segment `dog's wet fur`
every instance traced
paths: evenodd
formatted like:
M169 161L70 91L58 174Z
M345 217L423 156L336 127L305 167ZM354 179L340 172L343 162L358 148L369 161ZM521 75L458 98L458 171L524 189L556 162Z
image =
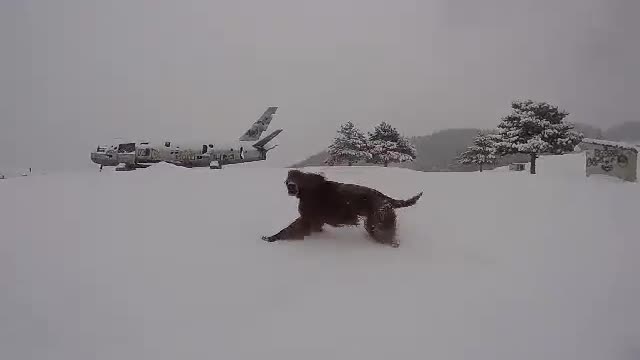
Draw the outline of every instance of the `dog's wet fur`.
M299 201L298 207L299 217L288 226L272 236L264 236L262 240L269 241L301 239L315 232L320 232L325 224L336 227L347 226L357 226L360 222L360 218L364 218L364 226L369 235L377 242L391 245L398 248L399 242L396 236L396 217L395 209L414 205L423 194L422 191L408 200L396 200L372 188L360 185L337 182L328 180L322 175L314 173L308 173L295 169L289 171L285 181L286 188L288 195L297 197Z

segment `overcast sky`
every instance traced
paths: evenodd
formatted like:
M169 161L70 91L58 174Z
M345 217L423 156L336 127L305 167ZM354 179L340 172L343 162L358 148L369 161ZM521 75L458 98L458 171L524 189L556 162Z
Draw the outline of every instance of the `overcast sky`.
M113 143L115 138L138 140L207 138L236 140L269 105L280 106L271 128L285 128L267 164L288 165L326 147L340 124L350 120L365 131L386 120L406 135L422 135L448 127L494 127L506 112L512 99L524 97L549 101L572 113L568 119L605 127L628 120L640 120L640 0L315 0L225 1L165 0L0 0L0 167L52 167L81 168L90 165L89 153L96 145Z

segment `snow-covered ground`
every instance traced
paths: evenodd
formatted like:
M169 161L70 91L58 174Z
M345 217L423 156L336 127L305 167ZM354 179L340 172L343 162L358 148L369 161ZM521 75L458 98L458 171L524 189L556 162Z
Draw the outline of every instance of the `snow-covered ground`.
M329 178L373 186L396 198L406 198L424 189L425 194L415 207L399 210L399 249L370 242L362 229L332 229L302 241L267 243L259 238L276 232L296 217L296 199L287 196L283 182L287 170L237 165L218 171L179 168L164 164L133 172L117 173L110 170L12 178L0 181L0 359L32 359L71 360L102 359L360 359L589 360L640 359L640 236L639 225L640 184L625 183L605 177L584 177L584 154L540 159L537 176L498 170L481 173L423 173L397 168L321 168Z

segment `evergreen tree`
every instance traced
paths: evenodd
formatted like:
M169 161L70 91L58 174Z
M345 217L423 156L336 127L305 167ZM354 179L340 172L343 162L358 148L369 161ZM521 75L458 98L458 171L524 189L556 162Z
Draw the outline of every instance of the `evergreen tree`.
M355 163L361 160L368 160L372 157L369 152L366 138L363 132L356 128L354 124L350 121L341 126L336 137L333 142L329 147L328 151L329 155L325 163L331 165L346 163L350 166Z
M395 128L385 122L383 122L375 127L373 133L369 133L369 146L372 157L372 162L378 164L382 164L386 167L390 163L395 163L414 160L416 157L416 150L413 144L407 139L401 136Z
M482 173L484 164L494 164L497 158L497 151L495 143L496 137L495 135L481 133L475 137L473 141L473 145L471 146L458 157L458 162L462 164L475 164L479 166L480 173L481 171Z
M497 144L498 153L502 155L521 153L529 154L531 163L530 168L531 175L536 173L536 158L542 153L555 154L561 154L573 151L576 145L582 141L583 135L571 130L573 126L564 122L564 118L569 114L565 111L560 111L557 107L544 102L537 102L530 100L516 100L511 103L512 113L503 118L498 126L499 140Z

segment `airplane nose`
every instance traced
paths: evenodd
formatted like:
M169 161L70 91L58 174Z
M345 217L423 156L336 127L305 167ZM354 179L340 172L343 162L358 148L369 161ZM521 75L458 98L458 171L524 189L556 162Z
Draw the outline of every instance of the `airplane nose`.
M105 155L95 152L91 152L90 159L91 157L92 162L97 163L95 164L103 165L104 163L108 161Z

